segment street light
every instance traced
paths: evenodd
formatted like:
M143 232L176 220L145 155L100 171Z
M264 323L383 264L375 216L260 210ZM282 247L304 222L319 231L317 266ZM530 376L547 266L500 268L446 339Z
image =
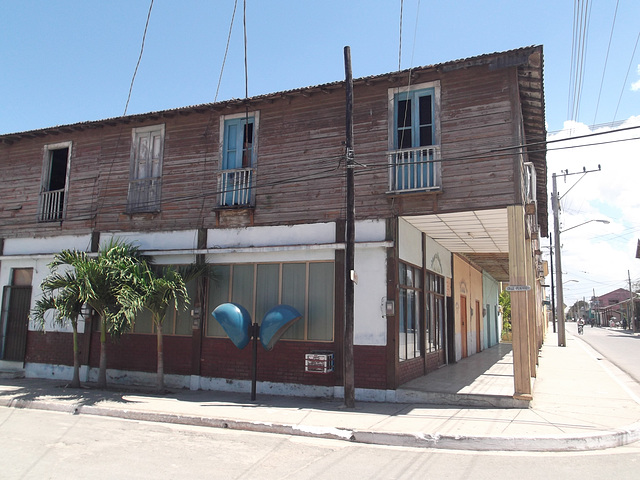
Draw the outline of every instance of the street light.
M611 221L604 219L592 219L571 227L561 231L560 233L564 233L567 231L581 226L592 222L597 222L607 224L611 223L609 222Z
M558 346L566 346L565 318L564 315L563 289L562 272L560 234L588 223L595 222L609 224L609 220L597 219L593 219L568 228L561 232L559 226L559 217L558 213L559 205L556 182L555 181L555 173L553 179L553 198L554 227L555 247L556 265L557 305L558 337Z

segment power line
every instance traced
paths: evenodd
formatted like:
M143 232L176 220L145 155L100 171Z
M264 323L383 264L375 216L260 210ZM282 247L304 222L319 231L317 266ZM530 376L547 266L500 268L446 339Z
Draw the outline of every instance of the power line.
M140 64L143 53L146 36L154 0L151 0L146 21L143 35L142 40L140 52L132 78L124 111L123 116L126 116L134 82L137 74L138 68Z
M630 70L633 63L633 62L640 37L640 31L639 31L633 51L630 60L621 91L613 118L615 119L617 115L618 110L627 81L629 73Z
M229 28L228 36L224 55L220 73L215 95L214 99L214 103L216 102L218 97L219 91L221 84L223 73L226 62L232 31L237 5L238 0L235 0L234 5L233 11Z
M595 124L597 116L601 95L607 66L612 39L616 21L619 2L619 0L617 0L613 18L607 50L604 63L602 76L595 110L593 123Z

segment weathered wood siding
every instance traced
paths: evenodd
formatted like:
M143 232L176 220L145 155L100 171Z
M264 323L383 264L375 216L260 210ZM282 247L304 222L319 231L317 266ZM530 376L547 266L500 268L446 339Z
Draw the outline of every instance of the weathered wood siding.
M53 133L34 132L30 139L25 135L9 142L0 142L0 238L87 233L91 231L161 231L225 226L217 213L216 183L220 160L220 115L245 112L241 105L214 105L59 128ZM490 70L487 65L443 71L432 69L414 72L412 84L439 80L441 89L442 191L435 193L388 196L387 156L389 131L388 89L406 85L407 78L377 78L373 81L357 83L354 92L354 133L356 160L360 165L356 170L356 215L359 219L501 207L517 203L520 179L517 157L513 152L496 154L493 150L517 144L520 115L515 67ZM255 208L241 220L256 225L334 221L344 218L345 188L344 175L345 89L334 86L324 89L312 89L255 99L250 102L249 112L261 112L257 134L257 163ZM161 212L130 215L126 213L133 127L165 124ZM37 222L44 145L73 141L66 214L63 222ZM235 212L241 217L247 212Z

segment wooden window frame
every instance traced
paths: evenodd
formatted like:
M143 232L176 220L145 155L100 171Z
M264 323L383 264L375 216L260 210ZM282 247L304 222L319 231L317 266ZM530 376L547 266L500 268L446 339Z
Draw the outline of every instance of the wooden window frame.
M73 141L66 141L45 145L43 155L43 164L39 199L38 218L38 222L62 221L66 218L71 164ZM59 150L67 149L67 157L64 190L49 191L49 187L52 171L53 152Z
M130 155L130 164L129 187L127 199L127 213L155 213L161 211L161 193L165 135L165 124L140 127L132 128L132 141ZM140 139L144 136L150 136L152 140L154 133L159 133L160 139L157 167L158 174L153 175L153 167L148 165L147 169L151 169L151 175L140 177L138 174L138 162L140 157L138 147ZM139 186L145 179L149 185L144 195L140 193L146 186ZM143 196L147 197L146 201L140 201ZM149 165L153 165L153 160L150 159Z

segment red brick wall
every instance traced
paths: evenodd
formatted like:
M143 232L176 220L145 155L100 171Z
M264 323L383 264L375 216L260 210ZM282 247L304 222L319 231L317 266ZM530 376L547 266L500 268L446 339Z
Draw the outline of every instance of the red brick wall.
M29 331L27 338L26 362L39 363L44 363L73 366L73 342L71 333L66 333L50 332L46 333L35 331Z
M335 372L324 374L305 372L305 354L320 350L333 351L333 344L305 342L281 341L270 352L258 345L258 381L326 386L335 386L337 376ZM251 376L252 351L251 344L240 351L229 339L215 338L204 338L202 345L202 356L201 375L207 377L249 380ZM117 340L107 340L107 368L145 372L156 372L156 339L155 335L127 334ZM27 362L73 365L72 333L54 333L29 332L27 348ZM357 388L386 389L386 348L377 346L354 346L355 382ZM192 337L164 336L164 352L165 374L191 375L192 347ZM90 365L98 368L100 352L99 334L94 331L90 348ZM79 342L82 349L82 333Z

